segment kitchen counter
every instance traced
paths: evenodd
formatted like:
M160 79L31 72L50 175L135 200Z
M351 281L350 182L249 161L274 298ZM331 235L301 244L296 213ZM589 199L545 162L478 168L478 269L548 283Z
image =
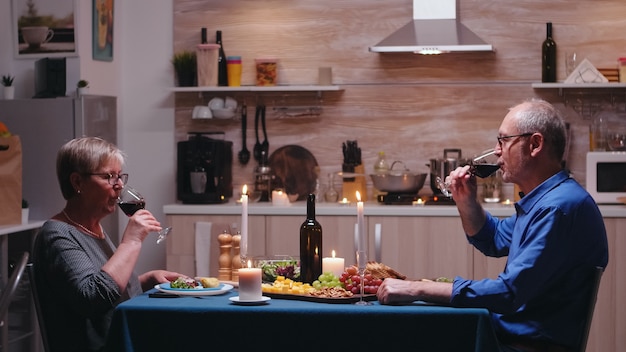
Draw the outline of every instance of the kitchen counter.
M375 202L365 202L364 207L364 215L369 216L430 216L453 217L459 216L456 206L444 205L386 205ZM241 215L241 205L232 200L231 202L223 204L198 205L184 204L168 204L163 207L164 213L168 215L201 215L205 214L216 215ZM270 203L251 203L248 208L249 215L306 215L306 202L299 201L286 206L275 206ZM356 215L356 202L348 205L325 203L316 203L316 215L321 216L335 215L340 216ZM626 218L626 205L600 205L600 209L604 217ZM494 204L483 204L484 208L493 215L504 217L514 214L514 205Z

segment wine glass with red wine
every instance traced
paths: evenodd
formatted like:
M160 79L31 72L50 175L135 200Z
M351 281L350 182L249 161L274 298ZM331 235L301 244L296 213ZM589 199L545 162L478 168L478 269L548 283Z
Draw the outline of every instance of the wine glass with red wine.
M122 190L120 195L118 198L118 204L120 208L127 216L131 216L137 211L145 208L146 203L144 198L138 191L131 187L125 186ZM157 244L158 244L165 240L172 228L171 227L167 227L158 232Z
M487 178L496 172L500 167L497 161L497 157L493 148L485 151L470 161L470 167L469 172L473 175L482 178ZM436 182L437 186L446 197L451 197L453 193L449 190L450 182L448 181L444 181L441 177L437 176Z

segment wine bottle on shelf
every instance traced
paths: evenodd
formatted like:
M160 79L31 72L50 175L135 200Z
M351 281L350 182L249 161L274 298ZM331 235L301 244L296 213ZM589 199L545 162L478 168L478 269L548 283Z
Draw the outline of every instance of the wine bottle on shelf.
M322 252L322 227L315 218L315 194L309 194L307 198L307 216L300 228L300 280L304 283L311 283L319 278L322 273L322 262L321 258Z
M552 23L548 22L546 25L547 32L546 37L542 45L542 82L556 82L556 44L552 37Z
M227 58L225 53L223 44L222 39L222 32L217 30L216 35L216 43L220 45L218 57L218 86L228 86L227 63Z
M201 44L208 44L207 35L207 29L206 27L202 27L201 30Z

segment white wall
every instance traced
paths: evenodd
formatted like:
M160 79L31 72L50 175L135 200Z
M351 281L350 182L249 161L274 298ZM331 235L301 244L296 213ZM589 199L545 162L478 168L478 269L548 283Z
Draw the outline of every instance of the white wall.
M172 0L139 0L115 2L113 62L92 61L91 50L91 0L76 0L78 5L77 34L79 57L67 59L67 81L68 93L73 93L75 82L82 78L90 81L90 93L118 96L118 145L129 155L126 170L131 174L129 183L140 190L147 199L147 206L159 220L166 221L162 211L163 205L175 202L175 182L174 95L167 90L174 84L170 61L172 53ZM10 0L0 1L0 75L9 74L15 76L16 98L28 98L34 94L34 59L15 59L13 55L13 38ZM153 269L165 267L165 245L155 245L156 235L152 235L146 240L136 269L138 273ZM126 223L126 218L120 215L120 234ZM171 235L176 235L175 228Z

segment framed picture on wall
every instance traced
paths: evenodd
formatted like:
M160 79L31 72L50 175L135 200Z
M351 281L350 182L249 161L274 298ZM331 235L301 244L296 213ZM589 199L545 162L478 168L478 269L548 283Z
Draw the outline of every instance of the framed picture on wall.
M76 6L76 0L12 0L12 21L15 58L62 57L78 56L75 32L76 24L75 20Z
M92 0L92 41L93 59L101 61L113 61L113 13L114 0Z

